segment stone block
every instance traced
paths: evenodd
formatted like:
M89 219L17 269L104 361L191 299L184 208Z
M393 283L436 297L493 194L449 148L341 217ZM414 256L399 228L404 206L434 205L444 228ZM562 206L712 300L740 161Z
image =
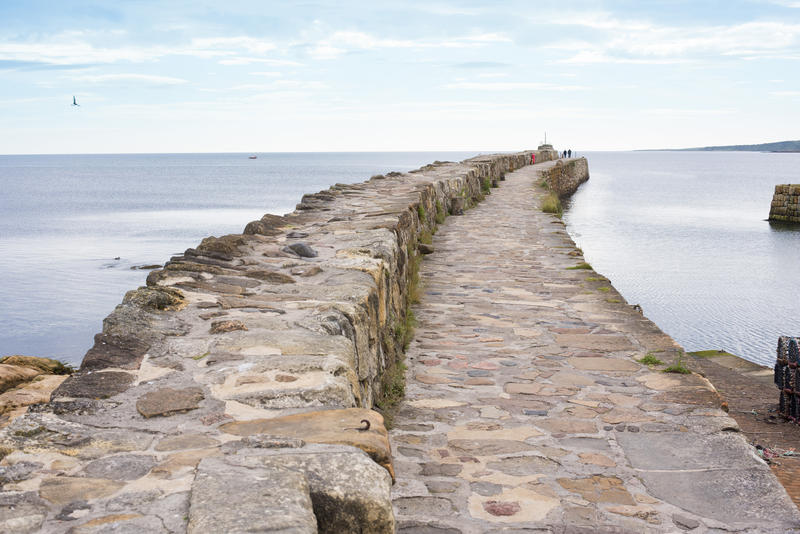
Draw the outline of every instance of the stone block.
M782 531L783 526L798 525L800 514L792 504L783 488L777 484L769 468L756 458L745 441L738 434L724 433L705 435L694 433L660 433L657 440L647 433L625 433L617 433L616 438L633 467L651 495L694 514L727 523L751 523L755 520L761 520L768 531ZM753 458L749 466L742 460Z
M136 403L137 411L146 418L158 416L168 416L186 412L195 409L199 407L199 403L204 397L202 390L196 387L177 390L178 389L164 388L144 394Z
M134 374L123 371L104 371L86 372L82 371L70 376L51 394L51 400L63 397L71 397L97 399L104 399L112 397L125 391L131 386L135 378Z
M31 380L38 375L43 374L41 370L29 367L25 367L5 364L0 364L0 393L4 392L20 384Z
M284 468L303 473L308 481L313 508L320 534L335 534L347 532L359 532L365 534L388 534L394 532L394 518L391 501L391 478L386 471L374 463L366 454L356 449L338 452L328 451L315 452L300 450L289 454L271 454L260 456L239 452L246 457L247 465L258 465L270 470Z
M95 335L94 345L86 354L81 364L81 370L96 370L110 367L133 370L138 369L145 354L149 348L149 343L133 335L125 336L110 335L103 333Z
M187 534L205 534L215 532L230 534L240 534L256 532L277 532L289 534L317 534L317 521L313 511L308 482L302 473L279 466L260 467L256 466L246 467L232 464L218 458L206 458L200 462L192 489Z
M364 451L377 463L386 469L394 478L394 472L392 464L391 449L382 416L375 411L356 408L341 410L326 410L273 418L228 423L221 426L220 431L239 436L247 436L259 434L297 438L309 443L322 443L354 446Z
M11 534L27 534L39 531L47 515L47 503L38 497L35 492L18 492L6 491L0 493L0 532Z

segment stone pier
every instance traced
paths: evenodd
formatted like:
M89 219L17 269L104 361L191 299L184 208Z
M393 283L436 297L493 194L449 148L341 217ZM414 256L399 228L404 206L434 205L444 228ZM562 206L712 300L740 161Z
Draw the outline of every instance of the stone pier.
M775 186L775 190L771 204L768 220L793 223L800 223L800 184L782 184Z

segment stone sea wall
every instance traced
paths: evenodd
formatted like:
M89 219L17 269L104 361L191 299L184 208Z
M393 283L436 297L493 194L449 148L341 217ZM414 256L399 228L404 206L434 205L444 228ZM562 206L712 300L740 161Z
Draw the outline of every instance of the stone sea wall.
M106 320L77 372L59 384L48 402L34 405L0 431L0 532L238 532L243 528L303 532L392 532L395 527L389 492L394 475L390 448L380 409L395 377L413 318L409 315L421 254L433 252L426 238L446 215L477 203L504 174L530 163L532 151L518 153L475 157L460 163L438 162L408 173L388 173L358 184L337 184L325 191L304 196L294 212L285 216L268 215L247 225L242 234L211 237L149 274L146 286L129 292ZM555 151L535 151L537 162L556 158Z
M776 185L772 201L768 220L800 223L800 184L785 184L781 185Z
M589 179L588 163L585 157L580 158L561 160L557 162L555 166L543 172L544 178L550 189L560 197L567 197L575 193L580 185Z

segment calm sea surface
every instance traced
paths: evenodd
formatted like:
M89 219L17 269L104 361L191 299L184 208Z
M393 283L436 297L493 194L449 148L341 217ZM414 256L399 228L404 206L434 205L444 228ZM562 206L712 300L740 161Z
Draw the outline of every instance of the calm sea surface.
M258 154L258 159L250 160L247 154L95 155L60 156L0 156L0 355L21 354L52 357L78 364L102 327L102 320L120 302L125 291L143 285L147 272L130 268L150 264L162 264L173 255L198 244L205 236L241 232L245 224L267 213L282 214L292 211L304 193L317 192L335 183L352 183L366 180L373 174L414 169L438 159L458 161L476 154L463 152L419 152L415 153L284 153Z
M571 235L595 269L607 277L631 304L640 303L646 315L688 350L723 349L759 363L773 364L778 335L800 336L800 228L766 223L775 184L800 182L800 154L697 152L618 152L614 153L587 153L591 177L573 197L564 217Z

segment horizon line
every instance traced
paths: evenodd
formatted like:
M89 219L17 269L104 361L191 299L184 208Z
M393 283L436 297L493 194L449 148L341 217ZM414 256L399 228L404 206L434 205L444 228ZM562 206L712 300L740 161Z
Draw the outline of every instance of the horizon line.
M338 154L371 153L430 153L453 152L472 152L482 154L511 153L533 151L538 149L502 150L470 149L433 149L415 150L411 149L397 150L385 150L374 149L370 150L297 150L275 151L235 151L227 152L223 151L171 152L89 152L52 153L38 152L6 153L0 153L0 156L78 156L111 155L181 155L204 154L235 154L250 155L273 154ZM626 152L644 150L681 150L679 149L639 149L629 148L627 149L587 149L580 151L572 150L573 153L600 152Z

